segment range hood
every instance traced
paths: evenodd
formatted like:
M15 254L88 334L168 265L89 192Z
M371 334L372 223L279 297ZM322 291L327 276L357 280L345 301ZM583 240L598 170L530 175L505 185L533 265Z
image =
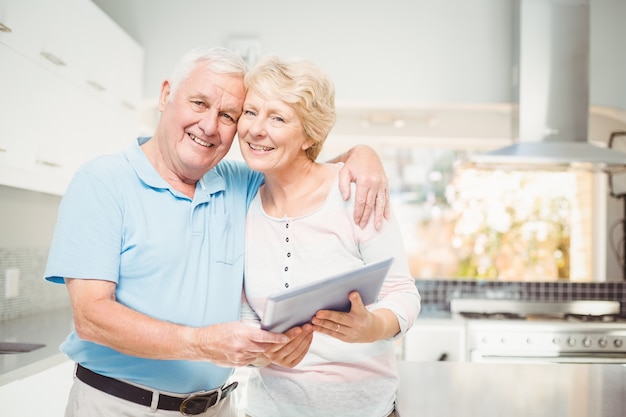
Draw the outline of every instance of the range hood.
M626 169L626 154L592 144L587 140L589 109L589 38L590 15L589 0L518 0L514 25L516 81L514 85L514 99L519 107L515 113L513 131L517 143L495 151L469 156L471 166L493 169L561 169L576 168L597 171L613 172Z

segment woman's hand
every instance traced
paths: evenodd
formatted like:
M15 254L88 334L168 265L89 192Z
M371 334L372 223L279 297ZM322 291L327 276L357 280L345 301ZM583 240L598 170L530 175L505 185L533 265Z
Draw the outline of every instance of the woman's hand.
M347 200L350 196L350 182L356 183L354 215L354 220L362 229L366 226L373 212L376 230L380 230L384 218L389 218L389 199L388 180L381 161L378 155L372 148L359 144L337 159L343 161L344 165L339 173L339 186L344 199Z
M351 303L351 310L347 313L328 310L322 310L318 311L312 322L314 326L315 331L329 335L345 342L354 343L366 343L389 338L397 334L400 330L395 314L389 310L385 309L380 309L373 312L369 311L364 305L358 292L352 292L349 296Z
M264 353L267 361L280 366L288 368L293 368L302 360L308 351L313 338L313 325L306 324L300 327L294 327L283 333L291 339L287 343L273 346ZM264 365L270 364L266 362Z

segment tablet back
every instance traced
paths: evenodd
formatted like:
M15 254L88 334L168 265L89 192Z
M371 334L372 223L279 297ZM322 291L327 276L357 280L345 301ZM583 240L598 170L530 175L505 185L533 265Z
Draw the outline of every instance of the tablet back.
M273 294L267 299L261 327L263 329L281 333L295 326L302 325L311 321L316 312L322 309L349 312L351 304L347 296L353 291L358 291L365 306L375 302L389 269L393 262L393 257L384 260L369 264L357 269L335 275Z

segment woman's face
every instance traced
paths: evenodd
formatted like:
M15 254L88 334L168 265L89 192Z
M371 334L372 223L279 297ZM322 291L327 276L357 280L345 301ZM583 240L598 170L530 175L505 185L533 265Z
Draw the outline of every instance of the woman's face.
M297 162L307 158L305 151L310 146L311 142L306 136L300 118L294 108L289 104L279 100L265 100L258 96L253 90L249 90L244 101L243 112L237 126L238 138L242 155L251 169L267 174L280 172L292 168Z

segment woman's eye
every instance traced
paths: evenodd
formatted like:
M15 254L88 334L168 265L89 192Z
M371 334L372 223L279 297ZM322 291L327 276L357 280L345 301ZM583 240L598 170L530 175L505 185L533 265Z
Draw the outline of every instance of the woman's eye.
M279 123L284 123L284 119L282 117L278 116L274 116L273 115L272 120Z

